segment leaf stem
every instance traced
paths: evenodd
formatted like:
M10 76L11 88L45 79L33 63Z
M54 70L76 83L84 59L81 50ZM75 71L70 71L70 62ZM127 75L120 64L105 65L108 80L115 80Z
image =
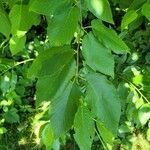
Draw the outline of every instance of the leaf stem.
M80 13L80 28L79 35L77 43L78 45L77 44L76 55L77 55L76 58L76 66L77 64L76 73L76 77L78 81L79 71L79 60L80 62L79 57L79 55L80 51L79 53L80 49L80 41L81 35L82 21L82 11L81 0L79 1Z
M76 75L78 79L79 73L79 54L80 46L80 42L79 40L78 43L76 51L76 56L77 54L76 59L76 64L77 66L76 71ZM79 39L80 40L80 36Z
M0 74L0 76L4 74L10 70L18 66L19 65L24 64L28 62L35 60L33 59L26 59L28 60L23 60L25 61L18 62L12 66L5 70Z
M97 130L95 128L95 131L98 137L101 142L102 145L104 149L109 150L102 139Z
M89 29L93 27L91 26L82 27L85 29Z
M5 39L0 45L0 50L8 40L9 39Z
M141 98L142 96L144 100L148 103L149 103L149 101L144 95L136 86L136 85L127 79L119 75L119 77L130 84L141 96Z
M79 75L80 76L78 76L81 80L86 81L86 79Z

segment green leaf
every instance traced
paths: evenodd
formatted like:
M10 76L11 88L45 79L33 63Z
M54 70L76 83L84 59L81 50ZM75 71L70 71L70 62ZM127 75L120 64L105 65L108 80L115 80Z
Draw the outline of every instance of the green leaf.
M9 72L3 76L1 76L0 81L0 88L3 93L4 96L6 93L14 90L17 82L17 76L14 72L10 73Z
M10 6L8 7L11 8L12 8L13 4L14 4L18 1L20 0L0 0L0 3L5 3Z
M23 50L24 47L26 42L26 37L23 33L23 35L19 35L17 34L13 36L10 40L10 46L9 44L12 55L14 55Z
M7 132L7 129L4 127L0 127L0 135L1 135Z
M141 8L142 6L147 0L133 0L133 1L130 6L129 9L130 10L137 10Z
M71 61L70 63L66 65L58 72L57 72L50 76L44 76L39 78L36 87L36 94L37 98L36 101L36 105L38 106L44 101L52 101L56 98L61 95L68 84L70 80L75 74L75 62Z
M130 127L126 124L124 124L122 123L119 128L118 132L120 133L118 134L130 133L131 132Z
M6 122L13 123L19 122L19 115L17 113L17 109L15 108L11 108L11 109L7 111L4 115L4 117L6 121Z
M64 66L64 64L66 64L70 62L72 60L73 56L73 48L72 50L69 46L66 46L62 47L54 47L44 51L42 51L33 63L28 72L28 77L32 78L37 77L41 77L49 75L49 76L60 71Z
M118 124L121 112L121 109L119 97L117 91L110 81L107 80L105 76L95 73L90 73L92 74L88 74L86 78L87 78L88 85L87 96L87 100L91 107L92 111L95 115L113 135L116 136L117 131L118 127Z
M97 121L97 125L96 123L97 127L97 128L100 134L104 141L107 145L108 146L112 146L113 144L114 136L113 135L105 126L101 121Z
M70 44L71 41L77 28L79 19L79 9L75 7L74 8L68 9L65 12L58 15L54 15L50 20L49 18L48 25L48 34L51 47L52 46L61 46L66 44Z
M149 127L146 133L147 139L150 143L150 129Z
M106 27L98 20L94 20L93 19L92 24L93 31L95 35L98 39L100 41L108 48L111 49L114 53L121 54L129 52L129 48L128 47L117 34L114 30Z
M64 47L60 47L52 48L41 53L39 55L33 63L30 69L29 70L28 76L31 77L38 77L38 80L36 88L37 88L37 93L36 91L37 98L36 105L38 106L44 101L48 101L52 100L61 95L61 94L71 79L75 74L75 63L73 57L73 51L70 47L66 46Z
M112 55L110 50L109 50L105 47L96 39L92 33L88 33L83 39L82 52L86 62L93 70L102 72L103 73L110 76L114 77L114 59Z
M5 66L7 69L7 67L11 67L15 65L15 60L10 58L0 58L0 64ZM3 71L1 69L0 67L0 71Z
M6 38L8 38L10 34L11 26L9 19L6 13L0 8L0 31L4 36L5 34Z
M74 137L80 149L81 150L91 150L91 146L93 141L94 135L94 131L95 127L94 122L92 119L92 117L91 112L87 109L88 108L84 106L80 106L78 109L78 110L75 116L74 124L74 128L75 132Z
M98 18L103 20L104 21L111 23L113 23L113 20L111 11L110 6L108 0L86 0L87 6L90 11Z
M62 94L51 103L50 115L51 115L50 119L54 133L55 137L56 138L60 137L63 134L70 129L73 124L75 114L77 110L78 106L78 104L81 94L78 88L75 84L70 83L66 88Z
M52 145L54 141L54 134L50 123L48 123L44 128L42 132L42 134L41 138L43 143L46 147L47 149L52 146Z
M31 27L32 25L36 25L38 22L38 15L33 12L29 12L29 9L28 5L16 5L18 4L14 5L10 12L9 16L11 23L12 26L11 29L12 34L16 34L18 30L21 31L28 31Z
M70 1L66 0L56 0L58 1L52 0L31 0L29 6L30 6L29 10L34 12L48 16L59 14L63 13L66 9L67 8L70 6L71 6L71 5Z
M124 16L122 20L121 27L122 31L123 29L127 29L129 24L133 22L138 16L139 15L135 12L137 11L131 10L127 12Z
M142 13L150 22L150 3L145 3L142 7Z
M7 75L1 76L0 80L1 78L0 87L0 88L3 93L4 96L5 94L5 93L9 91L10 85L9 81L10 83L10 79L9 75L5 74Z
M150 64L150 53L149 51L145 57L146 63L149 64Z
M121 0L117 0L119 4L119 8L122 9L127 9L129 7L133 0L126 0L128 1Z
M145 104L142 106L141 107L138 112L138 116L141 124L144 125L145 125L150 118L150 104Z

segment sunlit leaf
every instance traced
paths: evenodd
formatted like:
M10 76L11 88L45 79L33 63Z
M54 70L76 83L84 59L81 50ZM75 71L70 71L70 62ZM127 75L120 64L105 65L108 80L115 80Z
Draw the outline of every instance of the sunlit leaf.
M144 125L145 125L150 118L150 104L145 104L139 109L138 114L138 116L141 124Z
M14 55L23 50L23 49L25 45L26 40L26 36L25 35L21 36L15 35L10 39L10 48L12 55Z
M44 128L42 132L42 141L44 145L45 145L48 150L49 147L50 149L52 145L54 140L54 134L50 123L48 123Z
M139 15L135 12L137 11L131 10L127 12L124 16L122 20L121 27L122 31L123 29L127 29L129 24L135 20L138 16Z
M101 121L97 121L97 124L96 124L101 137L102 137L104 141L107 145L108 146L112 146L113 144L114 136L113 135L105 126Z
M9 16L11 23L11 31L13 34L17 34L15 33L19 30L20 31L26 31L30 29L32 25L37 24L38 22L38 15L33 12L29 12L29 8L28 5L16 5L18 4L14 5L9 14Z
M110 23L113 23L113 20L111 11L109 3L107 0L86 0L87 6L90 11L98 18Z

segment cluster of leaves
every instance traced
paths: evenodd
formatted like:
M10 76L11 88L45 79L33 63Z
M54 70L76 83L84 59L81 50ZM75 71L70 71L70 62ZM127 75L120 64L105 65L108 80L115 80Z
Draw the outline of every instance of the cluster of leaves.
M15 123L20 121L19 114L23 109L26 112L32 112L34 107L33 99L35 99L35 106L41 110L42 112L36 116L33 123L36 128L36 135L39 139L41 143L45 145L46 149L59 149L60 145L65 142L69 134L74 138L78 146L82 150L90 150L93 143L99 142L100 149L135 149L142 148L149 150L150 132L150 107L149 103L150 95L150 39L150 28L149 24L150 18L150 4L149 0L130 0L126 1L120 0L50 0L0 0L0 40L1 44L0 49L0 70L1 74L0 85L1 100L0 105L2 113L1 118L1 134L5 133L6 129L3 123ZM32 108L30 110L29 103ZM37 128L37 121L39 125Z
M27 120L30 120L30 118L34 112L34 106L33 99L34 91L33 86L33 82L27 78L27 73L29 65L27 64L23 64L27 61L22 59L26 59L26 58L25 54L22 58L16 57L12 57L9 51L9 47L7 43L6 45L1 47L0 58L0 113L0 149L14 149L16 148L16 144L22 137L25 131L27 135L26 129L28 128L29 122L27 124ZM7 140L12 142L8 144ZM19 61L22 60L24 61Z

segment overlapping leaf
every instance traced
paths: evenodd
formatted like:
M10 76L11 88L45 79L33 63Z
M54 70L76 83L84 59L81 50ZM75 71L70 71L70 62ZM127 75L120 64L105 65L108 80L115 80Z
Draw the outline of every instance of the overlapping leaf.
M98 20L94 20L93 19L92 24L93 31L95 35L99 40L100 41L107 47L115 53L120 54L129 52L129 48L128 47L122 39L120 38L119 37L116 32L112 29L106 27Z
M83 55L88 66L89 65L93 70L98 71L99 71L107 75L109 75L113 77L114 75L114 60L110 50L109 50L105 47L96 39L92 33L90 33L84 37L83 42L83 51L82 49Z
M150 118L150 104L145 104L141 106L138 112L138 116L139 120L142 125L145 125Z
M75 75L75 64L73 58L73 50L67 46L65 47L60 47L52 48L48 50L42 52L37 58L32 65L29 71L28 76L32 78L33 77L38 77L37 90L37 100L36 102L37 106L41 104L44 101L48 101L52 100L61 95L61 94L66 87L71 78Z
M97 128L100 134L103 139L104 142L107 143L108 146L112 146L113 144L114 136L105 126L102 122L98 120L96 126L97 124Z
M111 82L107 80L105 76L95 73L90 73L92 74L88 74L86 78L87 78L88 85L87 98L88 103L91 105L91 108L95 115L113 135L116 136L118 125L119 120L121 112L121 107L119 98L117 92L115 88L111 83ZM116 109L111 109L114 108Z
M29 6L27 5L21 5L15 4L17 5L14 5L10 12L9 16L11 23L12 27L11 25L11 30L12 34L16 34L17 31L28 31L31 27L33 25L38 23L38 15L33 12L29 12Z
M75 132L74 137L76 141L80 148L80 150L91 150L91 146L93 141L94 134L94 130L95 126L94 125L94 121L92 119L92 115L90 111L84 106L80 106L78 109L78 110L75 116L74 124L74 128Z
M70 62L73 57L73 51L69 46L65 46L63 47L54 47L44 51L41 53L39 55L34 62L31 67L29 71L28 76L32 78L35 77L40 77L54 75L52 74L56 73L62 69L66 64Z
M20 4L21 5L15 4L12 8L9 14L9 16L11 23L11 29L12 37L10 41L10 49L13 55L17 54L18 52L22 51L26 41L26 39L25 35L28 30L34 25L38 23L38 15L33 12L29 12L29 8L28 5L24 5ZM21 37L20 35L21 32Z
M138 17L138 14L135 12L137 11L131 10L127 12L124 16L122 20L121 27L122 30L128 28L128 25Z
M5 15L5 13L2 9L1 7L0 10L0 32L6 36L8 38L10 33L11 27L11 25L8 17L6 13Z
M137 10L141 8L142 6L147 0L133 0L133 1L130 6L129 9L130 10Z
M49 76L49 75L41 77L38 80L36 88L37 88L36 94L37 98L36 103L38 105L43 101L52 101L59 96L64 92L64 90L68 84L68 82L75 74L75 62L72 61L68 63L70 64L65 65L61 70L57 72L52 75Z
M142 7L142 13L150 22L150 3L145 3Z
M51 149L54 139L54 136L52 128L50 123L46 124L46 125L43 130L42 133L42 141L44 145L45 145L47 149Z
M58 1L54 0L31 0L30 3L30 11L34 11L34 12L48 16L59 14L63 13L66 9L67 8L71 6L71 1L69 0L56 0Z
M10 48L12 55L14 55L23 50L23 49L25 45L26 40L26 36L23 34L24 35L19 35L17 34L13 36L10 40Z
M86 0L87 6L90 11L98 18L110 23L113 23L113 20L111 11L109 3L107 0Z
M75 114L77 110L78 105L81 94L77 86L71 82L70 83L66 88L62 94L52 102L50 112L51 116L50 119L54 133L55 137L56 138L60 137L63 134L68 130L70 129L73 124Z

